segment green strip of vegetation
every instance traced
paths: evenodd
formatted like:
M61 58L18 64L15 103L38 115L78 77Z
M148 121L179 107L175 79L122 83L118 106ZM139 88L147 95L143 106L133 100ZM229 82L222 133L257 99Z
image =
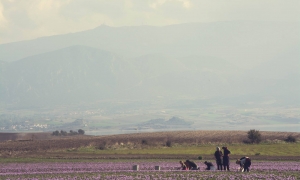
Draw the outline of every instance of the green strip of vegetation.
M162 147L149 147L142 149L117 149L113 150L111 149L107 149L101 150L91 146L68 150L60 151L62 158L66 154L70 153L75 155L76 154L100 154L116 154L125 155L144 154L153 155L157 154L176 155L195 155L195 157L204 156L208 158L214 159L213 154L215 151L217 145L195 145L193 146L184 146ZM238 144L224 145L220 145L220 147L227 146L230 151L232 155L251 156L263 155L266 156L299 156L300 152L300 143L280 143L276 144ZM44 158L17 158L11 157L9 158L0 158L1 163L10 163L49 162L82 162L115 161L112 159L107 160L105 159L80 159L82 158L74 159ZM124 160L119 159L114 160L117 161L122 161ZM150 159L146 161L151 161ZM127 161L126 159L123 161Z
M173 147L155 148L133 149L114 149L116 150L108 149L100 150L93 147L83 147L79 149L71 151L86 153L109 154L178 154L201 155L212 155L215 151L217 145L204 145L200 146L181 146ZM240 144L226 145L230 150L232 155L246 155L251 156L256 155L279 156L299 156L300 152L300 143L281 143L277 144Z

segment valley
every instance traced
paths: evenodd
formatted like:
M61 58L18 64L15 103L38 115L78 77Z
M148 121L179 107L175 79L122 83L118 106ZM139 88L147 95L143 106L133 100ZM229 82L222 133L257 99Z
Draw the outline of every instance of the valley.
M58 130L63 130L68 131L73 130L84 129L87 134L93 135L116 134L121 134L143 132L165 131L176 130L240 130L257 129L269 131L283 131L300 132L300 109L296 107L271 107L267 108L247 107L243 108L211 105L204 106L182 107L171 106L167 104L157 104L148 102L147 107L142 107L136 102L117 102L114 104L110 102L106 105L104 104L97 106L100 108L84 107L75 107L72 109L66 107L62 107L53 109L49 108L39 109L38 111L29 109L23 110L1 110L0 123L0 128L2 132L46 132ZM173 118L181 120L178 124L168 120Z

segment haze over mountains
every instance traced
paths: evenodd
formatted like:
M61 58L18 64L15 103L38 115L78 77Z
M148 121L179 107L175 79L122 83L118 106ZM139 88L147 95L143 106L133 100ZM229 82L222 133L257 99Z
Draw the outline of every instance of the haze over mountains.
M126 27L115 27L101 26L91 30L75 33L40 38L32 40L0 45L0 65L1 75L0 79L1 105L5 107L29 107L33 108L46 106L69 105L76 103L88 103L102 101L118 100L161 101L165 102L178 100L201 101L208 103L216 103L236 105L245 104L298 105L300 104L300 35L300 23L270 22L236 22L199 23L183 24L159 27L146 26Z

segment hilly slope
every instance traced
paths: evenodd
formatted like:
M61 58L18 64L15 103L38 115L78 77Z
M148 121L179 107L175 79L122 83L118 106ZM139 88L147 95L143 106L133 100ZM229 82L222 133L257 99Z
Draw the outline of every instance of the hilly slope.
M4 44L0 45L0 61L15 61L30 56L56 50L67 47L77 45L83 45L97 48L125 55L129 57L134 57L156 53L162 53L169 56L180 57L193 55L208 56L213 56L226 59L239 64L247 63L264 61L273 57L279 52L288 48L295 47L299 47L299 35L300 23L270 22L243 22L235 21L233 22L195 23L173 25L160 27L147 26L125 27L115 27L101 26L91 30L75 33L40 38L33 40Z
M236 22L193 23L173 25L160 27L145 26L129 27L115 27L101 26L91 30L75 33L40 38L33 40L4 44L0 44L0 105L9 106L33 107L49 105L63 105L95 102L105 100L128 100L132 101L141 100L159 101L167 103L171 100L185 99L194 101L203 100L211 104L218 103L239 105L244 104L260 104L269 103L279 105L300 105L299 86L299 47L300 39L299 35L300 23L268 22Z
M82 46L73 46L67 48L30 57L8 64L5 68L3 72L5 78L3 84L4 92L3 96L8 103L18 102L22 104L33 105L52 103L57 104L64 103L89 101L95 98L107 98L113 95L118 86L117 81L120 76L118 73L122 73L123 63L121 59L112 53Z
M188 98L204 98L221 97L237 93L231 83L233 77L240 72L235 66L225 61L212 57L190 56L182 58L177 58L171 57L161 54L151 54L130 59L105 51L85 46L73 46L50 52L28 57L23 59L2 65L2 71L1 88L2 94L1 99L8 104L13 105L33 107L40 106L65 105L95 102L103 100L123 99L138 100L151 100L163 98L165 100ZM232 69L231 72L223 68Z

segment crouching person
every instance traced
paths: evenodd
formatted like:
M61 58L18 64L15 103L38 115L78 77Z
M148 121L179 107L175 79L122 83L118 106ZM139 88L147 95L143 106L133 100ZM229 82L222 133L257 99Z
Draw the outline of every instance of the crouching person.
M215 170L215 169L214 165L210 162L205 161L204 164L208 167L204 170Z
M187 169L192 170L198 170L201 168L197 168L199 167L192 161L188 160L187 159L185 163L187 167Z
M181 161L179 161L180 165L181 165L180 169L183 170L188 170L187 166L186 166L185 162Z
M251 159L248 157L243 157L239 159L236 161L237 162L235 163L240 165L240 171L245 172L247 172L245 171L249 172L249 168L251 165Z

